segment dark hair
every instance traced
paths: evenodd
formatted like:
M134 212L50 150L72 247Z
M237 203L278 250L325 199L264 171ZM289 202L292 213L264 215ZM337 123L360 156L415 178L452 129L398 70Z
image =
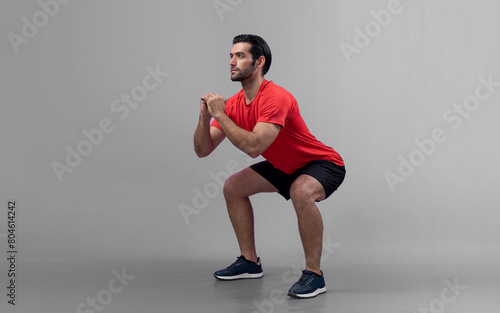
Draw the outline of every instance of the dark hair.
M254 64L257 59L261 56L265 56L265 63L262 69L262 74L265 75L268 71L270 67L272 59L271 51L266 41L262 38L256 35L248 34L242 34L234 37L233 41L233 45L237 43L244 42L252 44L249 51L252 55Z

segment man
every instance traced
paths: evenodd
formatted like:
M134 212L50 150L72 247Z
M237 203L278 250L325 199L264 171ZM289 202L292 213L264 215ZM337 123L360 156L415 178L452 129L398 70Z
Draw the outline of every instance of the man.
M226 201L228 213L239 244L241 255L235 262L225 269L215 272L214 276L220 280L231 280L253 278L263 277L262 265L255 248L253 211L249 196L264 192L277 192L287 199L291 199L297 215L300 234L306 260L306 267L299 281L290 288L288 295L297 298L311 298L327 291L320 266L323 238L323 225L321 216L315 204L331 195L343 181L345 174L344 161L335 150L318 141L309 131L300 114L296 100L288 91L263 78L271 65L271 51L266 42L259 36L245 34L234 37L230 56L230 70L231 80L241 82L242 90L225 101L222 96L212 93L201 96L199 121L194 136L194 148L198 157L206 157L227 137L237 148L254 158L261 155L267 160L251 166L233 175L226 180L223 191Z

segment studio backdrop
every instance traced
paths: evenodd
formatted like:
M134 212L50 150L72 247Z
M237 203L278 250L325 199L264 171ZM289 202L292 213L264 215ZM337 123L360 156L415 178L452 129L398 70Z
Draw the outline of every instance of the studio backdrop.
M1 46L0 183L0 276L7 286L12 263L20 276L19 295L30 286L30 276L47 279L59 269L75 269L82 264L92 264L106 274L127 264L172 263L195 266L198 259L226 262L240 253L225 207L222 186L228 176L262 159L252 159L237 150L227 139L207 158L199 159L193 151L193 134L198 121L200 97L210 91L229 98L242 88L229 78L229 57L233 36L244 33L261 35L270 45L274 60L265 78L290 91L296 97L303 117L314 136L339 152L346 164L347 176L342 186L327 200L318 204L324 220L324 265L367 275L413 274L416 268L431 276L499 276L500 236L499 124L500 108L500 6L495 0L465 1L402 0L352 1L247 0L183 1L81 1L43 0L0 3ZM287 267L304 259L293 206L277 194L253 196L258 253L269 264ZM8 296L1 292L0 307L7 304Z

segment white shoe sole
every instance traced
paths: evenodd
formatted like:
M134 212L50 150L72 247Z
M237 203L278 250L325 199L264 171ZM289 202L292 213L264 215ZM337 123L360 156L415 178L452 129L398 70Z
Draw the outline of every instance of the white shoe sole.
M291 297L304 299L311 298L318 296L318 295L326 292L326 287L322 287L324 288L319 288L314 291L314 292L307 294L296 294L292 292L289 292L288 295L289 296Z
M220 280L231 280L250 279L257 279L263 277L263 272L259 273L251 274L249 273L245 273L237 275L231 276L223 276L215 275L214 273L214 277Z

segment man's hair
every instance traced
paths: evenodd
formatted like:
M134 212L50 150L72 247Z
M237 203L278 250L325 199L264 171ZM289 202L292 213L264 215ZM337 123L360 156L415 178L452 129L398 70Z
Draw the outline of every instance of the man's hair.
M249 51L252 55L253 59L253 65L255 62L260 56L265 56L265 63L262 69L262 75L265 75L268 71L270 67L272 59L271 51L266 41L262 38L256 35L248 34L242 34L234 37L233 41L233 45L237 43L244 42L251 44Z

